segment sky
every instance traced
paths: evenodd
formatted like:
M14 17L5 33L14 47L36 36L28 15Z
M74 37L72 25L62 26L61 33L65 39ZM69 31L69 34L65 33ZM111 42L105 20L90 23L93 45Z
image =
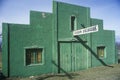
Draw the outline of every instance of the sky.
M30 18L30 10L39 11L47 12L51 12L52 14L52 1L54 0L0 0L0 35L2 32L2 25L3 21L5 23L10 23L25 24L29 24ZM88 7L90 7L91 13L90 11L91 17L92 18L102 19L104 22L104 29L107 30L115 30L116 36L116 41L119 42L120 42L120 28L119 30L120 26L120 0L55 0L58 1L63 2L71 4L83 6Z

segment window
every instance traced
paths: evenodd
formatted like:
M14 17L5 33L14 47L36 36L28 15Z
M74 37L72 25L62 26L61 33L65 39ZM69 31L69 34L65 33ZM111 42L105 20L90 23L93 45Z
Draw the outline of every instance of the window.
M104 58L105 56L105 46L100 46L98 47L97 48L97 54L99 58Z
M43 53L43 49L41 48L33 48L31 49L26 49L26 65L37 64L44 62L43 61L43 56L42 58Z
M74 30L76 30L76 17L75 16L71 16L71 28L72 32Z

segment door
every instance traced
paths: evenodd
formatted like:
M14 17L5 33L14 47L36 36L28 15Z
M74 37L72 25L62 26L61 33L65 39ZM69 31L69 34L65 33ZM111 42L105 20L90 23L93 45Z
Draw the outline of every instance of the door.
M86 69L87 67L87 63L88 65L87 60L87 49L80 43L72 43L73 48L72 51L72 55L75 56L74 64L75 62L74 67L75 65L74 70L74 71L83 70L81 69Z
M62 69L67 72L76 71L83 69L86 69L87 67L87 56L86 49L81 43L75 42L65 42L67 43L63 42L65 43L59 43L59 56L58 57L59 61L58 59L59 63L59 67L61 67L58 69ZM58 71L63 72L61 70Z
M60 59L60 68L61 68L65 71L70 72L72 68L71 64L72 66L71 59L72 61L71 56L71 44L69 43L60 43L60 57L59 55ZM62 72L61 69L60 72Z

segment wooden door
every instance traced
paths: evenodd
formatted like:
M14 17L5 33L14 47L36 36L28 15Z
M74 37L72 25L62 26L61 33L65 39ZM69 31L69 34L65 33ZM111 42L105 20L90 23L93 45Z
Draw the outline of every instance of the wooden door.
M66 42L68 43L60 43L59 46L59 52L60 50L59 55L59 62L60 60L59 64L60 68L67 72L76 71L83 69L86 69L87 67L87 51L85 47L81 44L77 42L68 42L70 43ZM60 72L62 72L61 69Z
M73 47L72 52L73 56L75 56L74 65L75 65L74 70L74 71L83 70L81 69L86 69L87 67L87 50L86 49L82 44L78 43L74 43L72 45Z
M69 43L60 43L60 69L61 67L64 71L69 72L71 71L71 62L72 64L71 59L71 44ZM62 72L61 70L60 72Z

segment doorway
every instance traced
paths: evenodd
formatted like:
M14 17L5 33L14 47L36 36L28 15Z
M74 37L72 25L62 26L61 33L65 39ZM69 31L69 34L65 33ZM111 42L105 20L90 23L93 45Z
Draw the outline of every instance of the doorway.
M81 43L77 42L61 42L60 41L59 46L58 61L59 67L58 71L59 73L63 71L59 69L62 69L67 72L72 72L84 69L88 68L87 67L87 50Z

